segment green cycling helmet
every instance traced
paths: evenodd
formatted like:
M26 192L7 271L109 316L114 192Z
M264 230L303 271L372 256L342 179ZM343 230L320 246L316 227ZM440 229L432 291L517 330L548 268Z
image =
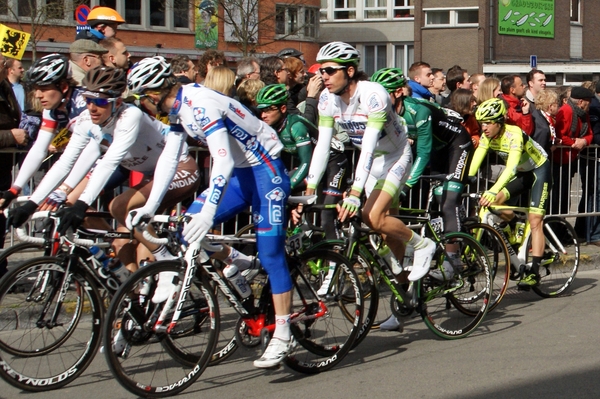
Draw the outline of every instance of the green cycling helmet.
M398 68L384 68L375 72L371 77L371 81L379 83L390 93L400 88L405 86L407 82L402 70Z
M259 90L256 97L257 107L260 109L267 108L274 105L276 106L283 105L287 104L289 98L287 89L285 84L272 84L266 86Z
M504 100L497 98L492 98L481 103L477 108L475 115L476 120L479 122L486 122L503 123L505 117L507 113L507 109Z

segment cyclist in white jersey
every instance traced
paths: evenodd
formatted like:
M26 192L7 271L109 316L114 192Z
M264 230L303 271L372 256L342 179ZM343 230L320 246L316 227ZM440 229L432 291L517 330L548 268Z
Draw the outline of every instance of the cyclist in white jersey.
M126 87L126 74L124 70L108 67L96 67L87 72L84 81L85 90L83 96L87 103L87 109L80 114L72 128L73 134L62 156L46 175L27 203L11 212L11 225L18 226L25 222L50 193L64 181L71 181L73 187L84 178L90 169L95 165L84 191L72 207L64 209L59 229L63 234L69 227L78 228L84 218L86 210L94 202L117 167L121 165L127 169L141 172L149 177L140 184L131 188L113 200L110 209L114 217L124 226L128 211L144 204L152 186L151 178L165 144L165 138L171 128L149 116L133 105L124 103L120 97ZM172 186L161 204L162 209L171 206L193 194L198 187L198 168L194 159L188 156L188 145L182 145L178 152L176 167L180 175L189 176L178 184ZM149 242L137 231L136 238L154 252L158 259L167 250ZM118 253L121 260L131 268L130 261ZM97 163L104 150L107 151Z
M143 94L155 104L158 110L170 114L171 128L164 151L157 165L153 190L146 205L142 208L130 213L127 226L136 226L144 215L154 215L156 207L173 176L177 153L187 135L206 144L213 159L209 188L190 207L187 212L191 219L184 227L183 234L186 242L195 242L202 239L215 224L231 218L251 205L253 210L253 219L256 226L258 255L261 263L269 275L273 296L276 322L273 337L261 358L253 362L256 367L267 368L280 364L291 348L290 317L292 284L285 258L285 201L290 191L290 181L279 155L283 146L274 130L234 99L200 85L182 85L176 81L169 66L161 56L143 59L131 69L128 76L129 88L138 94Z
M408 228L402 221L387 214L390 208L397 203L399 191L407 179L412 160L411 151L407 139L407 129L404 120L395 113L386 90L378 83L359 80L358 66L360 59L359 51L344 42L332 42L322 47L317 56L325 86L319 100L319 137L309 170L307 195L313 194L323 174L333 133L333 127L336 122L349 134L351 142L362 151L355 169L351 191L338 208L341 222L361 209L361 196L364 190L367 199L362 209L362 219L371 228L381 234L398 260L403 259L406 242L414 247L414 264L408 279L414 282L427 274L436 246L430 239L421 237Z

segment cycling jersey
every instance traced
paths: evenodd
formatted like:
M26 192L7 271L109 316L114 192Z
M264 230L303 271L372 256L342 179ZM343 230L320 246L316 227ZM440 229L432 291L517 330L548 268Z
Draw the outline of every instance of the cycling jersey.
M316 132L317 128L307 120L301 116L296 114L287 114L283 119L280 126L277 128L277 132L286 152L296 156L299 160L299 164L297 168L290 178L292 190L301 183L308 173L308 169L312 156L312 144L310 132L311 129Z
M81 94L83 90L79 88L74 88L72 92L71 97L66 106L66 111L58 110L44 110L42 119L44 122L44 116L56 121L57 125L52 132L44 129L40 129L35 142L28 153L13 184L14 187L22 188L39 168L43 162L47 155L49 146L57 133L63 133L65 129L69 129L75 122L77 118L86 108L86 102Z
M347 132L351 142L362 151L355 169L355 177L352 189L358 192L362 192L376 160L379 165L378 170L378 179L386 180L389 176L393 181L391 186L384 185L385 191L394 196L399 187L394 187L401 183L406 173L412 158L406 135L406 123L393 109L389 95L380 84L366 81L358 81L356 89L348 104L344 103L339 96L334 95L324 88L319 100L319 140L314 152L308 177L308 188L316 189L325 169L329 148L333 134L333 127L335 123L339 123L340 128Z
M478 147L475 151L469 172L469 176L475 176L477 173L485 156L489 150L495 151L501 159L505 161L506 167L493 186L489 191L497 193L515 176L517 172L524 172L531 171L543 165L547 160L547 155L543 148L526 134L517 126L505 124L503 133L491 140L483 134Z
M130 170L146 173L152 173L165 145L165 137L170 130L168 126L145 114L139 109L133 105L123 104L114 116L114 120L105 127L93 124L88 110L84 111L72 126L73 134L70 141L61 157L44 178L30 199L37 203L41 203L51 191L57 187L68 173L68 180L78 183L101 155L104 148L107 152L97 163L86 187L79 199L89 205L95 200L112 174L119 164ZM178 162L184 160L187 156L187 145L182 145L178 155Z

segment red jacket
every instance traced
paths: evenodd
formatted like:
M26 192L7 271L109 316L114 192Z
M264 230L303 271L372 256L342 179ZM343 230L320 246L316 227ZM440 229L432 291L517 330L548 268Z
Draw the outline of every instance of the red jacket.
M573 109L567 104L563 104L556 115L556 123L555 128L556 130L557 144L570 147L574 144L576 138L584 138L589 146L591 144L593 137L589 116L589 112L585 114L586 121L588 125L587 131L581 134L582 122L578 117L576 131L571 133L571 127L573 115ZM579 151L573 148L557 148L552 155L554 162L561 164L567 164L576 159Z
M521 104L521 100L515 96L509 95L501 95L508 105L508 110L506 123L518 126L529 136L533 133L535 126L531 113L524 115L522 111Z

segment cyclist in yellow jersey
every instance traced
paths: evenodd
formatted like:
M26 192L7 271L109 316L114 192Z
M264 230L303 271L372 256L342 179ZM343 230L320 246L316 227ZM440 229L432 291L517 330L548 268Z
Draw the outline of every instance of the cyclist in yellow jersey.
M496 152L506 163L506 167L495 183L489 190L485 191L480 201L480 205L487 206L494 204L502 204L509 199L518 195L526 190L530 190L529 212L528 217L531 229L532 245L532 263L531 268L518 283L519 287L524 288L534 286L539 283L539 269L544 249L543 218L546 212L546 204L551 182L551 176L550 163L546 153L540 145L533 140L518 127L506 124L505 119L507 111L504 101L497 98L493 98L482 103L478 108L475 116L480 125L483 134L478 147L475 152L469 171L469 176L475 176L489 149Z

